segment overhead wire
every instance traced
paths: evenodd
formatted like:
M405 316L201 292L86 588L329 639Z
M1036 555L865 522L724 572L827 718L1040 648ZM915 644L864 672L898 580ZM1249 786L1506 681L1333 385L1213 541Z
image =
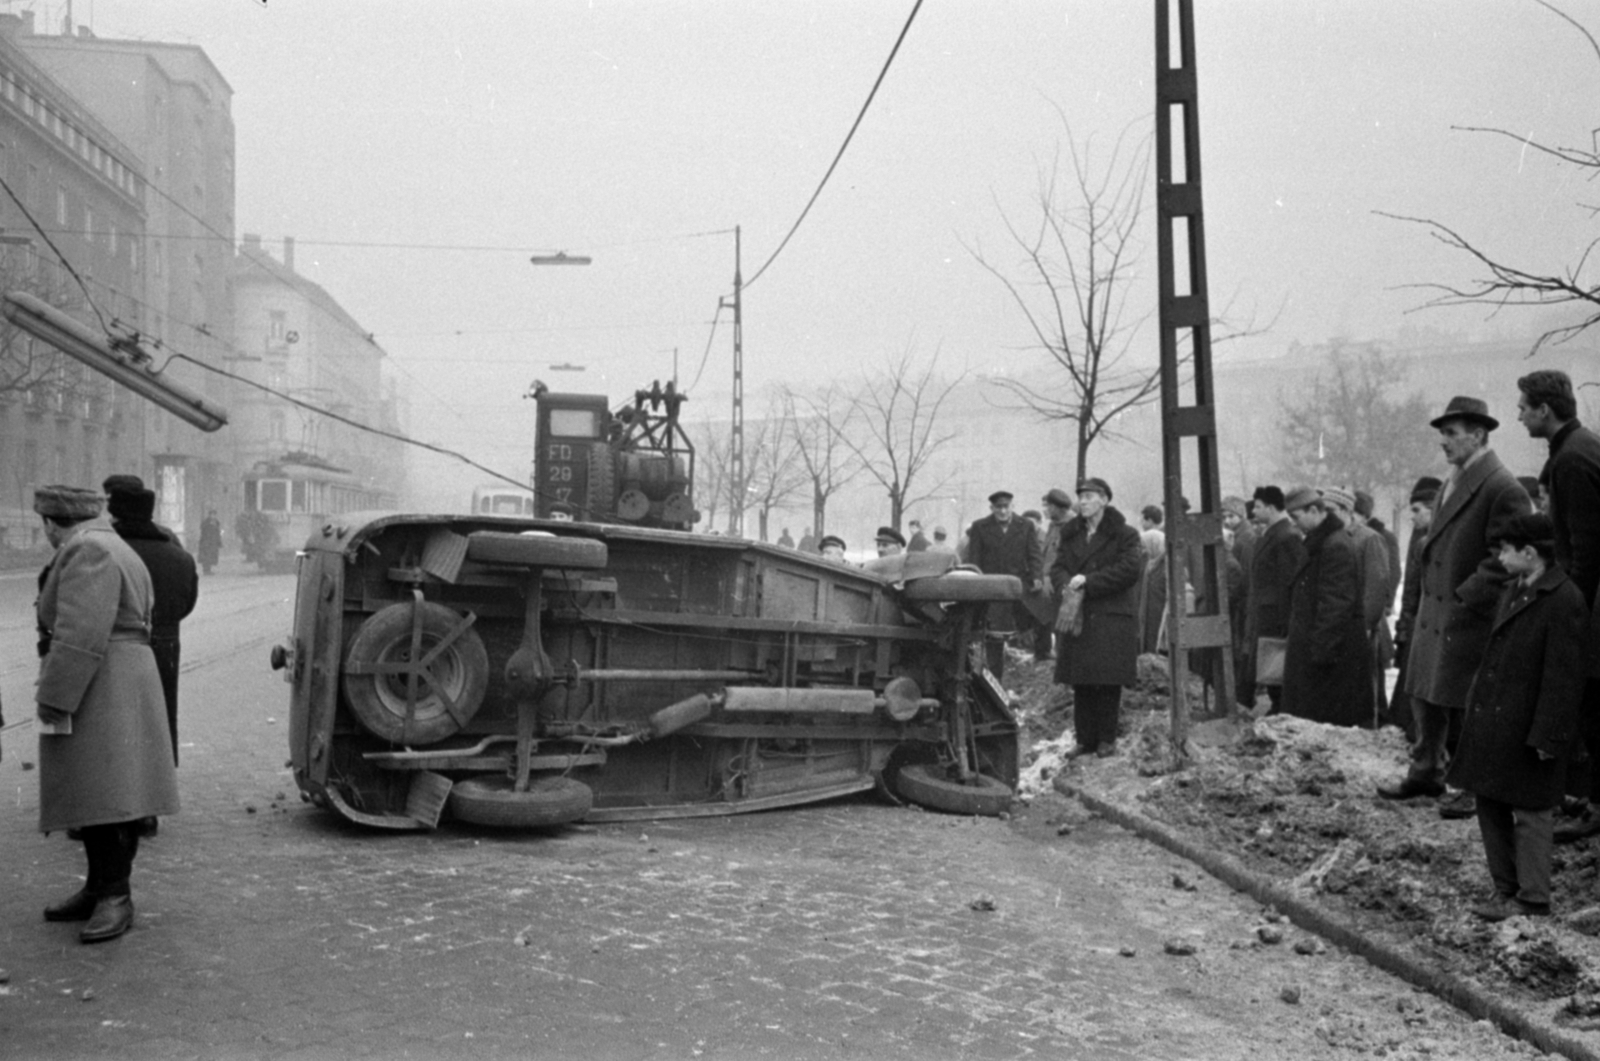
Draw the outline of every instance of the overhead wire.
M718 305L711 324L706 347L692 384L684 393L691 393L696 389L706 366L716 332L721 313L725 306L724 300L719 299Z
M46 244L61 262L83 293L86 303L94 313L104 331L113 339L117 338L106 318L90 292L84 278L36 220L32 213L12 188L8 182L0 177L0 187L21 212L30 225L37 231Z
M873 85L834 158L806 205L778 246L767 259L743 285L745 289L757 281L788 244L820 196L823 189L839 164L868 111L921 7L923 0L915 0L911 11Z

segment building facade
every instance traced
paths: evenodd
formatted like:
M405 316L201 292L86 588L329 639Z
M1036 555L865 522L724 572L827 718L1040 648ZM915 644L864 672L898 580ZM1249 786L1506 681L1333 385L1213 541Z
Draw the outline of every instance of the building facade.
M141 252L147 221L143 158L17 43L28 27L23 18L0 15L0 176L9 192L0 188L0 279L5 291L24 290L92 325L117 322L142 329L147 261ZM44 483L97 484L110 472L128 470L125 455L147 450L142 400L87 367L0 322L0 500L0 543L11 548L38 548L43 540L40 522L32 513L32 489Z
M132 150L144 166L139 178L145 217L136 282L140 331L166 355L180 354L219 368L230 365L233 304L229 284L235 237L234 127L231 112L232 88L200 47L186 44L100 39L82 27L75 36L35 34L30 16L12 21L11 42ZM135 407L143 444L129 449L116 470L141 474L158 494L158 520L194 541L206 510L237 507L241 491L236 432L204 433L142 400ZM179 358L165 369L177 381L226 408L237 399L229 380Z

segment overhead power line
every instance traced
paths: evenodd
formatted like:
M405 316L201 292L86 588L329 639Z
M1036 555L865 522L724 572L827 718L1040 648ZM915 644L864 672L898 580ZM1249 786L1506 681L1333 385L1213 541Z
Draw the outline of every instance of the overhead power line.
M746 289L762 275L786 246L806 217L841 160L866 114L887 74L922 4L922 0L915 0L913 7L880 72L833 160L804 208L778 246L769 257L743 285Z

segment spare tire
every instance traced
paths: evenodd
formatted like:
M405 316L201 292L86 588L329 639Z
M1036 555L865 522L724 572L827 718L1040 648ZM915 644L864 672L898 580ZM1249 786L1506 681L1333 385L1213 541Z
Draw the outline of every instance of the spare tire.
M1009 808L1014 798L1013 790L1003 782L983 774L976 775L970 784L947 778L940 766L919 764L903 767L894 781L897 792L909 801L928 808L953 813L997 817Z
M468 534L466 558L476 562L537 568L558 568L592 570L605 567L608 561L608 551L606 543L597 539L541 534L525 534L491 531L478 531Z
M589 786L568 777L546 777L532 780L527 791L517 793L509 776L492 776L471 779L457 783L451 790L449 803L452 814L460 820L475 824L500 827L533 827L558 825L580 820L587 815L593 804L593 794Z
M902 593L906 600L921 602L1002 602L1020 600L1023 596L1022 581L1013 575L969 574L960 572L921 578L906 582Z
M357 718L373 733L395 743L428 745L458 732L481 706L489 676L488 654L478 633L469 627L454 637L424 670L429 680L420 682L408 725L408 676L403 672L363 673L364 667L410 665L414 609L421 609L420 655L425 658L461 625L464 616L441 604L423 601L389 605L365 619L348 645L342 681L346 699ZM442 689L453 705L439 694Z

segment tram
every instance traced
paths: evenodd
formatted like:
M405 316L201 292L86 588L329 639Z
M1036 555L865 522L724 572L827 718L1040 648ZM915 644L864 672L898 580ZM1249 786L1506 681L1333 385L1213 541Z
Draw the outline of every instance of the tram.
M395 493L366 485L351 472L311 453L293 452L280 459L259 461L243 478L244 517L239 528L246 557L266 571L291 571L297 551L333 517L359 511L395 509L397 502Z

